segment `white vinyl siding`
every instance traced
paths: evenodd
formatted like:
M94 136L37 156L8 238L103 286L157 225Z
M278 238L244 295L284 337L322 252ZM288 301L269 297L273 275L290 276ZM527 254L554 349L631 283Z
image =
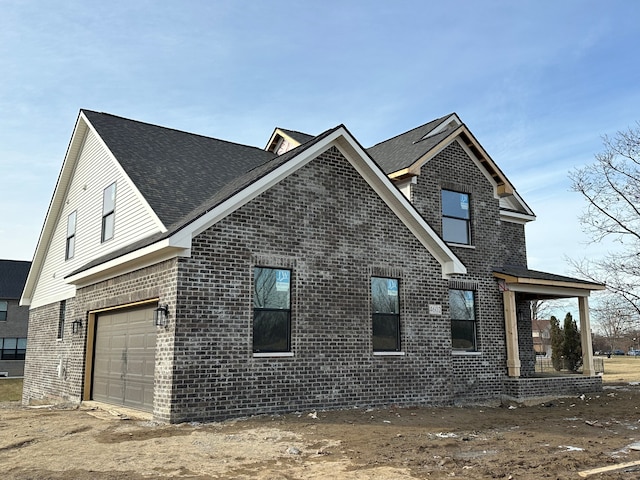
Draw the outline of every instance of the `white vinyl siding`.
M67 193L66 200L57 220L55 230L44 261L43 268L36 285L31 304L32 308L75 296L75 287L66 283L64 277L96 258L162 230L162 226L126 175L93 131L89 130L87 137L83 146ZM115 181L117 185L117 212L114 237L108 242L101 243L103 196L103 190ZM76 209L77 215L74 258L65 261L67 226L67 216Z

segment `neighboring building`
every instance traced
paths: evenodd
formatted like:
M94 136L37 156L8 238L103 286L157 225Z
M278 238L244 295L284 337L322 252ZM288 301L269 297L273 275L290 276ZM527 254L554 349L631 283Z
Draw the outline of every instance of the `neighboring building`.
M542 356L551 357L552 352L551 343L551 324L550 320L537 320L533 319L532 322L533 344L536 354Z
M30 261L0 260L0 376L7 376L14 377L23 375L24 369L29 313L29 308L18 305L31 265Z
M23 403L50 397L75 402L91 399L150 411L158 421L178 422L293 410L391 404L412 405L448 404L600 390L602 380L594 374L589 337L585 337L584 377L531 380L536 370L528 301L541 298L579 297L581 331L590 331L587 296L602 285L527 269L524 226L536 216L456 114L448 115L365 150L342 124L317 136L276 128L264 150L90 111L81 110L42 231L22 300L31 309Z

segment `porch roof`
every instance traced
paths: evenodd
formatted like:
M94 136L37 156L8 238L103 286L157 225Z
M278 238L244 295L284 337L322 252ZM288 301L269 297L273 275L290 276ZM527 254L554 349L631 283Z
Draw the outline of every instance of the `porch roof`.
M602 284L575 278L544 272L529 269L522 266L505 266L493 268L493 275L500 280L500 288L520 293L528 300L582 297L588 297L592 291L603 290L607 288Z

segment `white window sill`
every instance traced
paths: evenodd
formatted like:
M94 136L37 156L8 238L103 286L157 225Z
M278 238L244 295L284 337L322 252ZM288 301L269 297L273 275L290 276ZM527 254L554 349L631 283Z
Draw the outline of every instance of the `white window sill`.
M476 247L475 245L463 244L447 242L447 245L451 247L456 247L470 249L476 249Z
M253 357L256 358L269 358L276 357L274 358L281 357L293 357L295 353L291 352L267 352L265 353L253 353Z
M451 354L454 356L482 356L482 352L474 351L475 352L459 351L452 350Z
M401 352L389 351L390 352L382 351L374 351L373 354L375 356L404 356L405 354L405 352Z

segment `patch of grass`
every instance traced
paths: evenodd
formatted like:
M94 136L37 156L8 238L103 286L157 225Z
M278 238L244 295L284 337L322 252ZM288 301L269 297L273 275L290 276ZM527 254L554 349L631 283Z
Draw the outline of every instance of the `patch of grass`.
M609 358L604 357L604 367L603 382L636 382L640 381L640 356L613 356Z
M0 378L0 402L13 401L20 401L22 397L23 383L23 378Z

